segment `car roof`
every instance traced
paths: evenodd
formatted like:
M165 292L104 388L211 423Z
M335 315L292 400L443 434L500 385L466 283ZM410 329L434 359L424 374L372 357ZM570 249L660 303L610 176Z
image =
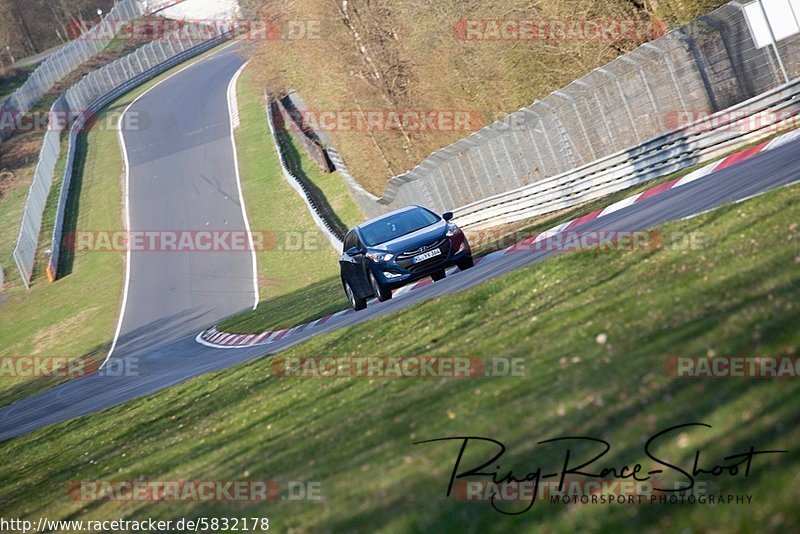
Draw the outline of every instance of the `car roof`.
M422 207L417 205L411 205L387 213L374 218L364 222L356 226L355 228L360 229L369 224L380 221L391 216L406 212L411 211L415 209L426 209Z

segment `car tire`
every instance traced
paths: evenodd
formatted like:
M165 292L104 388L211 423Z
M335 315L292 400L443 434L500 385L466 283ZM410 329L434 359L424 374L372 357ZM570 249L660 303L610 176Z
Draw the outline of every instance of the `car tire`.
M446 276L446 274L445 270L440 270L431 274L431 277L433 281L438 281L443 280Z
M460 260L456 264L459 270L459 271L463 271L473 267L474 263L473 257L470 255Z
M353 309L357 311L365 309L367 305L365 298L358 298L353 291L348 282L343 282L346 295L350 304Z
M374 292L377 299L381 302L388 300L392 298L392 291L389 289L383 287L377 280L372 272L369 273L370 282Z

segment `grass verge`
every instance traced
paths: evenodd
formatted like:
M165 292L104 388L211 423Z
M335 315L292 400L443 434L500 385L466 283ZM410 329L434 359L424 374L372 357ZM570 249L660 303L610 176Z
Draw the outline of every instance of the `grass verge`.
M333 224L345 231L357 225L365 220L365 216L352 196L348 187L344 180L337 172L323 173L288 132L278 132L278 138L285 155L289 167L296 177L310 185L310 193L318 203L333 220Z
M800 202L800 186L792 186L687 220L660 226L661 232L704 232L703 251L657 250L646 253L581 252L563 255L518 270L460 293L434 299L392 316L320 336L288 351L293 356L419 355L521 358L525 376L463 379L304 379L275 377L270 359L203 376L160 393L0 444L0 496L6 516L30 519L125 519L269 516L272 529L305 531L504 531L536 528L551 532L632 529L650 530L785 531L800 520L792 489L800 479L800 383L795 379L678 379L664 372L667 355L797 355L800 341L797 209ZM715 486L714 494L749 494L753 501L742 505L660 504L564 505L537 502L529 513L511 517L494 512L488 503L470 503L444 496L459 446L454 443L412 445L416 441L447 436L489 436L509 446L502 467L520 475L539 468L557 470L565 454L536 444L540 440L567 435L591 436L608 440L613 447L596 466L655 465L644 453L644 440L663 428L700 421L713 428L681 431L658 445L658 456L690 471L697 450L703 451L701 465L710 468L727 455L754 449L788 449L789 454L756 456L748 476L697 477ZM260 480L320 482L323 502L92 502L75 500L66 494L69 480L133 480ZM478 461L478 451L466 454L464 466Z
M248 66L242 73L237 89L241 125L235 133L243 191L251 227L255 231L264 231L271 237L271 246L257 254L261 303L256 310L238 314L219 323L219 328L231 332L253 332L286 327L309 321L339 310L348 305L339 280L337 254L312 220L302 199L285 181L267 122L263 92L255 80L252 68ZM339 215L343 220L352 221L357 216L333 183L313 170L309 159L294 149L292 161L325 193L331 204L343 210Z

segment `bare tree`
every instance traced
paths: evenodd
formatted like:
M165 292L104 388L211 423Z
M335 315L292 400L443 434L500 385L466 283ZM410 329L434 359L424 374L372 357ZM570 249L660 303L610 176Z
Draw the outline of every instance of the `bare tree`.
M22 35L26 44L33 53L38 53L39 50L34 40L23 13L23 10L21 6L21 0L11 0L11 5L15 17L20 25Z
M13 15L8 0L0 0L0 58L0 62L4 67L7 63L12 64L16 61L14 55L16 53L15 46L18 37L18 33L13 23Z

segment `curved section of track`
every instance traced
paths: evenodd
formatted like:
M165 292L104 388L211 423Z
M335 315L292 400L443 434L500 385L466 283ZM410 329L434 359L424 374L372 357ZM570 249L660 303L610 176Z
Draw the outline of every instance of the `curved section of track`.
M129 228L136 231L156 231L169 235L198 231L247 230L237 180L227 99L228 83L244 62L232 47L187 68L150 89L128 107L125 113L139 113L151 119L146 129L125 131L122 136L127 167L127 196ZM162 342L170 342L213 321L252 306L254 299L252 252L177 252L148 250L129 254L127 296L122 315L115 357L139 355L143 339L152 336L154 331L165 332Z
M252 263L248 253L144 253L131 255L128 293L113 359L137 358L137 376L93 376L77 379L0 409L0 439L9 439L52 424L107 408L206 373L287 349L314 336L405 309L427 299L462 290L547 257L554 253L541 251L506 254L470 269L357 313L342 314L306 327L268 345L225 351L195 343L197 333L225 316L253 305ZM130 222L133 229L245 229L238 197L226 97L227 84L244 60L230 47L176 74L139 98L130 109L146 112L153 120L147 131L125 133L130 173ZM668 221L688 217L715 207L800 181L800 141L795 141L698 180L585 223L585 230L643 230Z

